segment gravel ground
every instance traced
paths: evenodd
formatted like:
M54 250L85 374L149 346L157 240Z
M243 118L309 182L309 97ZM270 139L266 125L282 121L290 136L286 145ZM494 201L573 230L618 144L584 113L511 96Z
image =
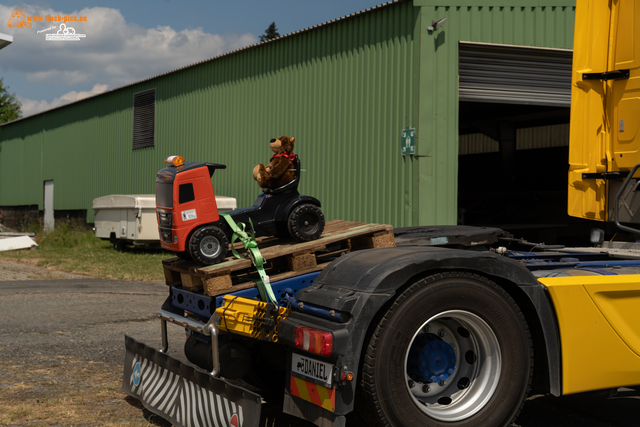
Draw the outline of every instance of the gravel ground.
M153 316L168 294L166 284L157 282L131 282L97 279L81 275L40 268L24 264L0 260L0 358L0 425L16 427L39 426L67 426L142 427L149 426L150 415L134 400L127 397L120 389L124 356L124 335L128 334L155 347L160 345L159 323ZM176 357L183 357L181 345L184 340L184 331L173 327L170 331L171 353ZM167 425L156 421L153 425Z
M0 281L42 280L87 278L87 276L36 267L25 264L10 261L0 260Z

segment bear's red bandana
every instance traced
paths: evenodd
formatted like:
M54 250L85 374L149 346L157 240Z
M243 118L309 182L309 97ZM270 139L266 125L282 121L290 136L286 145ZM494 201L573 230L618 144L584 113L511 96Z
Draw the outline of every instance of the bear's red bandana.
M285 152L281 153L276 154L270 158L270 163L274 158L281 157L285 157L289 159L290 161L294 161L295 159L295 154L288 154Z

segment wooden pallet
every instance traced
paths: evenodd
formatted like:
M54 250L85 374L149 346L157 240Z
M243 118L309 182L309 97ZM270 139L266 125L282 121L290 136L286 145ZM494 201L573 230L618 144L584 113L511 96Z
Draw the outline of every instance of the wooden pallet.
M334 220L326 223L324 232L319 239L308 242L298 242L292 239L280 239L273 237L257 238L258 247L265 261L265 271L270 277L270 281L274 282L299 275L321 270L329 264L329 260L345 252L364 249L390 247L395 246L393 227L389 225L373 224ZM166 284L170 286L180 285L189 290L204 290L205 295L214 296L257 286L254 281L258 278L257 270L248 258L237 259L231 255L218 264L210 266L202 266L193 262L174 258L163 260ZM242 255L245 251L241 244L236 243L235 247Z

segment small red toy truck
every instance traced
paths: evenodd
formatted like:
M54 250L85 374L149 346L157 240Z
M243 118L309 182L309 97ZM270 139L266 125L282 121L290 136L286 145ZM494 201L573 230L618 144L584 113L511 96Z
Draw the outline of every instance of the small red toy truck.
M165 249L173 251L182 259L192 259L202 264L209 265L215 264L224 259L228 250L228 243L233 233L230 226L218 213L211 178L216 169L226 169L225 165L213 163L185 162L183 156L170 156L164 161L168 166L158 172L156 179L156 198L157 216L161 245ZM300 159L296 156L294 163L294 180L283 186L275 189L264 189L252 206L233 211L228 214L236 223L244 223L249 230L252 226L256 237L270 235L281 237L291 237L299 241L310 241L318 238L323 233L325 221L320 202L316 198L300 195L297 190L300 179Z

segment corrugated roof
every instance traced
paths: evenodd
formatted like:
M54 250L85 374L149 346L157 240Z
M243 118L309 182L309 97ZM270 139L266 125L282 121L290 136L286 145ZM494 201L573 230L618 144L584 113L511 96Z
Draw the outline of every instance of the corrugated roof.
M7 46L13 42L13 36L0 33L0 49L1 49Z
M310 27L303 29L269 40L251 45L191 64L147 78L140 80L94 95L72 102L48 109L35 114L8 122L0 125L3 126L20 121L24 120L58 109L63 108L76 103L85 101L112 92L160 77L177 72L209 62L213 61L248 50L253 49L266 44L275 42L323 27L345 20L354 18L360 15L370 13L375 10L383 9L397 3L402 3L410 0L393 0L386 3L341 17Z

